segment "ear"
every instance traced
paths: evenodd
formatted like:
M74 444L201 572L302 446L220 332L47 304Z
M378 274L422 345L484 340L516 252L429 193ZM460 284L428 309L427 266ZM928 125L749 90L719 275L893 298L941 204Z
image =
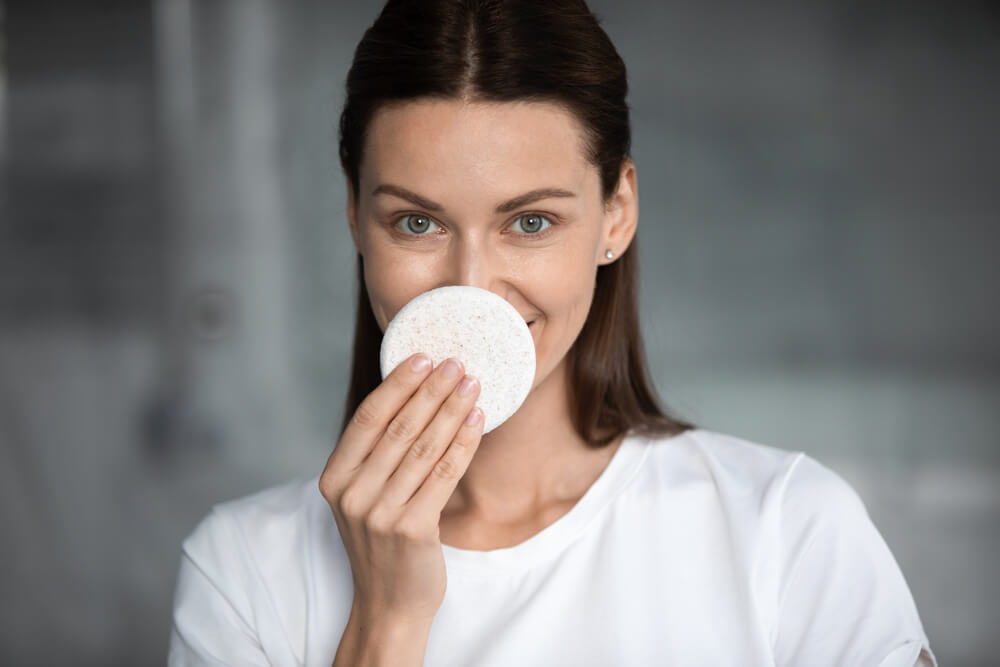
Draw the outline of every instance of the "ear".
M638 199L635 164L631 158L626 158L622 165L616 190L605 206L604 221L601 245L598 249L598 265L612 263L627 250L635 234L638 218ZM609 261L604 254L610 249L615 255Z
M351 234L358 254L361 254L360 245L360 237L357 219L357 203L352 182L345 172L345 178L347 198L347 205L346 210Z

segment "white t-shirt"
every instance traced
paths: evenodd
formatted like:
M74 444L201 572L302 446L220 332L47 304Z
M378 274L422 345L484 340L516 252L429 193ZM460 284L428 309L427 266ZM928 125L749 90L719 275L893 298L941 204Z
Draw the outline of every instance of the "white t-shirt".
M517 546L482 552L443 546L447 575L446 596L431 626L424 663L427 667L596 666L709 665L896 666L936 665L906 581L856 493L845 481L810 457L701 429L658 440L628 434L602 474L567 514ZM169 665L332 665L353 601L352 570L331 511L313 479L281 486L216 506L183 544L169 659Z

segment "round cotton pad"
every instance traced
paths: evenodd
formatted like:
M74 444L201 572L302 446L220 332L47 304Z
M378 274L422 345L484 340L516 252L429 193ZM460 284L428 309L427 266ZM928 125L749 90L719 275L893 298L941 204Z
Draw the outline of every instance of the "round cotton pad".
M462 362L466 373L478 378L481 388L476 405L482 409L485 419L483 433L489 432L504 422L520 407L530 391L535 375L535 348L529 327L513 306L501 297L487 290L469 286L447 286L425 292L415 297L400 310L387 326L380 349L380 368L383 379L400 363L418 351L427 355L435 366L452 356Z

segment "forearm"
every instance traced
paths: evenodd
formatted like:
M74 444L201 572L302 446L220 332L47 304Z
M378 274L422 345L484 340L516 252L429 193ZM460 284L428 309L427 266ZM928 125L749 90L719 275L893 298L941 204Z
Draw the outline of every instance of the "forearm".
M395 621L386 618L370 620L364 618L357 606L352 606L351 613L334 660L333 667L422 667L431 623Z

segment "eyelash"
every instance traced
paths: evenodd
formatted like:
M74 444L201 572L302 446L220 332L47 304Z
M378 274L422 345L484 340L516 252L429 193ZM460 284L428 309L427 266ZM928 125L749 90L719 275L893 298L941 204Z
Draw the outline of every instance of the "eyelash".
M530 233L524 232L516 235L533 240L547 237L553 228L559 224L555 217L547 214L531 212L521 214L514 218L511 224L530 217L537 217L546 221L550 224L538 232ZM401 235L408 237L415 237L432 236L432 232L426 232L422 234L418 234L401 230L400 224L409 217L424 218L436 225L441 226L431 217L423 214L415 213L407 213L395 217L391 225L394 230L398 230Z

